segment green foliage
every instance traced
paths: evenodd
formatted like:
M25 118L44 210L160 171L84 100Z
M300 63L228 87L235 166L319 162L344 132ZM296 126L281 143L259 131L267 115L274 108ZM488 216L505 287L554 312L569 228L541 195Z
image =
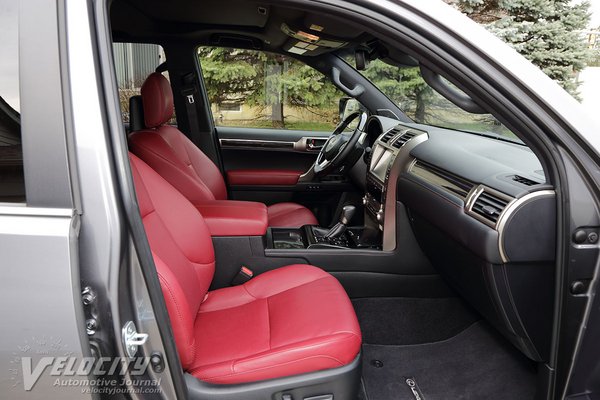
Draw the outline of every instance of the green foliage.
M455 4L464 12L476 21L484 24L487 28L512 46L573 95L577 95L576 73L584 68L591 55L579 32L586 28L589 18L589 2L578 3L568 0L458 0L454 1L446 0Z
M600 47L592 50L592 56L590 61L588 64L589 66L600 67Z
M333 119L339 98L344 95L318 71L292 58L276 54L255 51L224 48L203 47L199 49L198 53L210 102L214 104L220 104L226 101L235 101L264 109L268 107L272 108L272 119L274 124L285 125L283 109L284 105L308 109L328 119Z
M200 60L204 79L206 84L206 88L210 102L214 104L220 104L227 100L243 102L247 97L253 95L260 84L262 76L255 66L263 61L260 58L260 53L240 50L236 52L226 48L206 47L201 47L198 51L198 56Z
M426 122L426 111L425 107L427 100L431 97L432 91L422 78L418 67L411 67L401 68L387 64L380 60L376 60L371 62L366 70L362 71L363 75L373 83L413 119L418 122Z

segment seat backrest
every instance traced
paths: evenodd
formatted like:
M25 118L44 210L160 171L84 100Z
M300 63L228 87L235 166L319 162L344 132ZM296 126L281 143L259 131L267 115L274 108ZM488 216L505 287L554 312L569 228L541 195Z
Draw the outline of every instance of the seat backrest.
M218 167L192 142L180 131L175 127L167 125L173 114L173 96L169 82L161 73L151 73L142 86L141 92L146 129L134 132L129 135L130 150L149 165L193 203L197 204L212 200L227 200L227 193L225 183Z
M195 355L194 322L200 306L204 300L214 275L215 261L214 251L209 231L199 211L180 193L145 163L134 155L130 154L130 162L142 219L154 259L183 368L187 368L192 362Z

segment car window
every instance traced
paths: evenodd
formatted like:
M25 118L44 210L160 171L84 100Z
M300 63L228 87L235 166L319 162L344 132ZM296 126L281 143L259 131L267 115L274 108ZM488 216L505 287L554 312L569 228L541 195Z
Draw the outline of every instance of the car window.
M2 33L0 37L0 51L2 55L0 59L0 202L25 202L25 195L22 148L21 144L19 78L18 21L19 2L3 1L0 16L0 26L2 26Z
M387 64L380 60L374 60L369 63L365 70L359 71L393 101L415 122L440 127L488 135L514 141L521 141L511 131L490 114L474 114L461 109L434 90L424 81L418 67L398 67ZM446 82L456 90L461 91L449 82ZM353 60L346 59L352 66Z
M139 95L141 87L146 78L162 63L166 61L166 57L163 49L160 45L140 43L113 43L113 50L118 87L119 97L122 113L124 123L130 123L129 103L129 99L133 96ZM169 73L164 73L167 78Z
M332 131L339 121L339 99L345 96L322 74L306 64L287 56L259 51L211 47L200 47L197 51L214 121L217 126L310 130L317 131Z

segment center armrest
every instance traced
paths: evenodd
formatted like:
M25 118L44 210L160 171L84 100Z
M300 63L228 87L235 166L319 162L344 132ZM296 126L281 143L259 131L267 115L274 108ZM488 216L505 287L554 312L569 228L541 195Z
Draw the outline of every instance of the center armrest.
M217 200L195 205L202 215L207 225L212 236L262 236L266 234L268 223L267 207L263 203L254 202L225 200Z

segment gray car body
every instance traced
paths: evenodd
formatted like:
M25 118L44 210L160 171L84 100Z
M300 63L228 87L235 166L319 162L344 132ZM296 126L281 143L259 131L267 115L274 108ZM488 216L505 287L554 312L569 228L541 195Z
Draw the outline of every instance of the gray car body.
M82 1L22 0L20 12L20 64L22 128L27 200L27 205L0 204L0 253L2 257L2 277L0 299L2 326L0 337L0 393L3 398L28 399L83 398L81 387L71 388L57 387L47 370L30 392L23 389L20 357L61 356L68 354L83 358L92 354L86 331L86 311L81 301L81 280L100 289L97 294L105 300L99 311L109 316L114 326L102 326L108 332L119 332L124 320L121 307L120 272L124 264L130 266L137 296L143 300L135 317L143 330L151 333L153 348L165 349L153 314L154 310L132 246L131 228L127 221L128 210L122 199L122 187L132 183L121 178L129 173L123 127L120 122L114 74L105 74L112 66L105 2ZM320 0L302 2L308 6L338 7L380 14L380 22L409 20L436 35L439 42L462 49L479 73L480 80L471 83L494 98L501 98L494 91L501 87L516 99L509 106L522 109L523 119L538 117L533 131L542 143L550 139L561 144L565 152L581 166L595 165L600 151L598 128L575 100L537 68L504 43L457 11L438 0L407 0L401 1L369 0L346 2ZM162 381L166 398L175 398L178 377L171 373L167 363ZM596 194L600 185L600 176L582 168L579 173ZM444 60L453 68L459 66L448 57Z

